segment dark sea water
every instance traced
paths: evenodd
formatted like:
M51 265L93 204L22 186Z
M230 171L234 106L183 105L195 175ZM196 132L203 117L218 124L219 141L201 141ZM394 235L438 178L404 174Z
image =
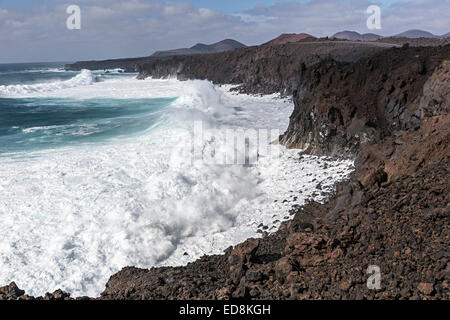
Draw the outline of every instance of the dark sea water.
M64 63L56 62L52 62L50 63L24 63L4 64L0 64L0 85L6 85L29 84L59 80L67 80L73 77L77 72L63 72Z

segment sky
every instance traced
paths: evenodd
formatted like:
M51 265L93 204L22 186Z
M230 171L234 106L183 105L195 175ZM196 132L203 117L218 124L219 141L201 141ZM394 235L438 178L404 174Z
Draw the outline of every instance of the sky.
M299 33L304 32L317 36L330 36L339 31L350 30L362 33L371 32L386 36L395 34L411 29L422 29L439 35L450 32L450 0L288 0L177 0L171 1L139 0L0 0L0 63L50 61L70 61L127 57L138 57L151 55L154 51L186 47L190 47L197 43L212 43L228 38L237 40L247 45L257 45L268 41L283 33ZM366 23L368 16L366 9L371 5L378 5L381 9L381 30L368 30ZM67 29L66 22L70 15L66 12L68 5L76 5L80 6L81 24L80 29Z

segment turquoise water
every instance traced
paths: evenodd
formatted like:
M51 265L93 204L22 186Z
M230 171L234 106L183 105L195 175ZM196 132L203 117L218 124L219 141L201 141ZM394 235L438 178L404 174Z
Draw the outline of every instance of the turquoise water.
M146 99L80 99L11 97L0 93L0 154L58 147L83 143L99 143L105 140L133 134L147 129L155 125L159 120L165 109L175 99L168 98ZM5 91L12 86L19 88L36 85L42 86L69 80L76 76L78 72L66 72L61 69L62 64L54 63L50 64L22 64L0 65L0 85ZM105 72L96 73L95 81L100 81L124 75Z
M10 64L0 64L0 85L20 85L40 83L58 80L67 80L73 77L77 72L67 72L63 71L64 63L59 63L55 62L53 63L32 63Z
M81 100L32 98L28 99L16 99L0 98L0 153L30 150L70 145L85 142L100 142L104 140L124 135L130 135L144 130L156 124L162 114L163 109L173 101L173 99L103 99Z

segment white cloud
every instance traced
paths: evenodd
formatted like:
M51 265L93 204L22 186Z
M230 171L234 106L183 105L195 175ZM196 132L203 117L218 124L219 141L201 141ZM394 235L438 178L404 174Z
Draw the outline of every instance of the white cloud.
M366 28L366 8L375 2L367 0L346 0L342 1L320 0L297 2L281 2L272 6L258 5L251 10L231 15L205 8L198 8L187 2L160 2L148 0L72 0L69 4L76 3L81 7L82 23L82 30L66 30L66 24L68 3L63 5L61 1L54 0L57 6L42 7L20 12L0 9L0 58L3 62L8 61L64 60L95 59L149 55L156 50L167 49L190 46L198 42L211 43L226 38L232 38L250 45L266 42L282 33L291 32L305 32L320 36L326 36L342 30L353 30L361 32L370 32ZM412 0L399 2L382 9L382 27L381 34L388 35L414 28L418 28L441 34L450 32L450 0Z
M270 17L263 15L255 15L243 13L235 13L237 14L232 14L232 15L240 18L243 22L248 23L258 23L265 22L271 20L278 19L274 17Z

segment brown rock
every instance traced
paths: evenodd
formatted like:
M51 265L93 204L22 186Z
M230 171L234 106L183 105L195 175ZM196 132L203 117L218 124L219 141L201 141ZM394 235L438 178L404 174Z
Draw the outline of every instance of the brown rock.
M0 287L0 295L4 295L8 298L6 299L17 299L21 296L25 294L25 291L18 288L18 287L15 282L11 282L9 285L2 287Z
M278 280L284 280L288 274L289 275L293 269L293 267L292 262L289 257L284 257L282 258L276 262L275 267L275 272Z
M230 255L228 260L231 266L232 265L237 265L245 263L250 261L257 249L259 245L259 239L253 239L253 238L247 240L243 243L237 245L232 251Z
M341 289L343 291L347 291L351 288L352 284L352 281L351 280L347 280L342 282L339 284L339 289Z
M434 285L431 283L425 283L421 282L423 283L419 283L418 288L418 290L422 293L426 295L431 295L434 291Z
M231 291L229 287L223 287L223 288L216 290L216 295L218 300L229 300L231 296Z
M335 260L337 259L343 255L343 253L342 249L338 248L337 248L330 254L330 258L331 260Z

